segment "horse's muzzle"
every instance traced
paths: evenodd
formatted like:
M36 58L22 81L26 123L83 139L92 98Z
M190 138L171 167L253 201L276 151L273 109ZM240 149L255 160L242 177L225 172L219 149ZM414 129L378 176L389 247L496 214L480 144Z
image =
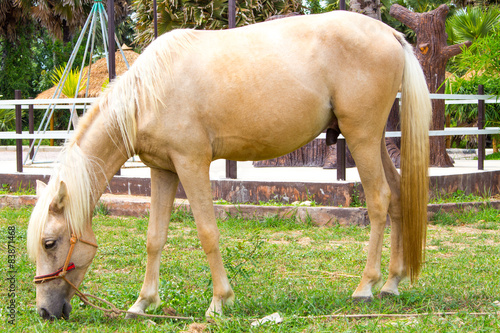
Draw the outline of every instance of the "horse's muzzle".
M69 319L69 316L72 309L70 303L64 300L61 305L56 307L56 309L49 309L45 307L38 309L38 313L43 319L48 320L61 319L61 318L65 319Z

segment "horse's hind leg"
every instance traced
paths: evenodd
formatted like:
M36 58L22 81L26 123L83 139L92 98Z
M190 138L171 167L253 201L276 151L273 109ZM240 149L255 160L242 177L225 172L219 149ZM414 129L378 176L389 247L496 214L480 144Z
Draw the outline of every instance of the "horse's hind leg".
M371 227L366 266L363 272L362 278L357 288L353 294L353 298L363 300L368 300L373 298L372 287L381 280L381 255L383 242L384 232L391 195L389 186L386 180L380 155L380 136L377 138L370 138L363 135L354 138L354 134L346 135L346 139L357 166L365 194Z
M391 220L391 249L389 269L389 275L387 280L381 290L381 296L388 295L399 295L398 288L398 284L405 276L406 269L404 264L403 255L402 224L401 199L401 193L400 188L401 178L394 165L385 147L385 140L382 140L382 160L386 177L391 189L391 202L389 208L389 213Z
M222 315L222 309L223 305L233 305L234 293L229 283L226 272L224 268L221 254L219 248L219 240L220 234L217 225L213 206L211 186L209 178L209 170L210 164L203 162L199 155L194 158L182 159L175 162L179 177L188 199L194 216L200 241L207 258L210 268L213 284L213 296L212 301L206 313L207 320L217 315ZM177 165L182 165L182 168L178 168Z
M160 301L158 293L160 263L161 253L167 240L169 222L177 188L179 181L177 175L168 171L156 169L151 169L151 206L150 215L147 233L147 260L145 277L139 297L135 303L128 311L138 313L143 313L150 304L159 305ZM136 316L127 313L127 318L132 318Z

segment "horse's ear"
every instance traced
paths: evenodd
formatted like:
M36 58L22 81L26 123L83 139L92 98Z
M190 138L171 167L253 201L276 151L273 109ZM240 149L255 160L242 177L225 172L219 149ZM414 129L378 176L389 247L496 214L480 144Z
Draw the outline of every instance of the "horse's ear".
M39 197L40 197L42 193L45 189L47 185L43 182L39 180L36 180L36 196Z
M55 211L60 211L63 209L67 196L67 189L66 185L64 181L60 181L58 188L52 202L50 206L51 209Z

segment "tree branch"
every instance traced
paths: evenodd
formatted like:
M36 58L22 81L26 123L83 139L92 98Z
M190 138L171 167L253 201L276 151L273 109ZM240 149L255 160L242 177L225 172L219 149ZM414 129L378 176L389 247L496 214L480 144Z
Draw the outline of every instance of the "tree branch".
M396 19L408 26L410 29L414 30L417 28L418 22L418 18L419 14L415 13L400 5L396 4L395 4L391 6L389 14Z
M448 59L452 57L461 53L464 48L469 48L472 43L471 41L467 41L459 44L449 45L443 48L442 49L441 53L445 59Z
M435 10L437 14L437 16L443 20L444 22L446 19L446 17L449 11L449 7L445 4L442 4Z

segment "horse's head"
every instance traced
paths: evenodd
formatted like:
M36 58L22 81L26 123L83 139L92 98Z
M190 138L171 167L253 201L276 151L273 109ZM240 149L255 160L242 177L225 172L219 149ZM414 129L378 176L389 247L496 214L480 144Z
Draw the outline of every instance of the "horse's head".
M28 252L31 258L36 261L36 302L38 313L45 319L62 318L68 318L71 310L70 300L75 293L76 289L81 283L85 273L96 253L95 237L91 227L91 216L79 217L79 221L72 221L75 214L75 207L65 182L57 179L46 184L37 181L37 189L38 201L33 211L28 228Z

